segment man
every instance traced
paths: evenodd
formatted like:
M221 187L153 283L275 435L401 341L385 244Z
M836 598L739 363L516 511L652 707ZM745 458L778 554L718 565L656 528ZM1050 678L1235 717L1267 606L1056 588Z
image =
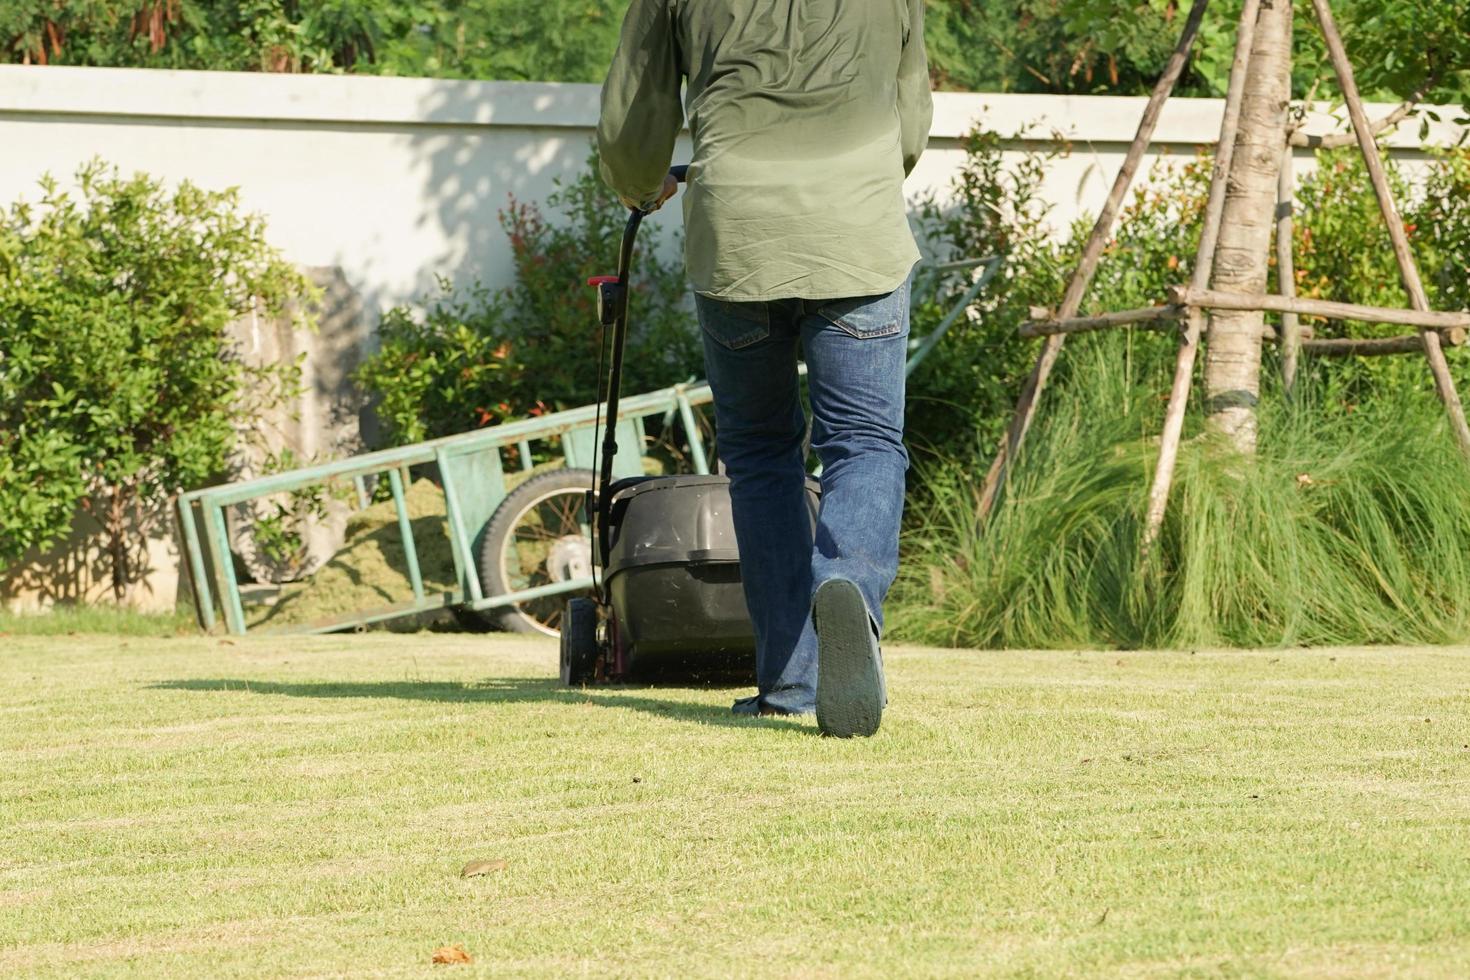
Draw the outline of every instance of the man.
M907 456L902 437L910 274L919 256L906 217L901 185L925 147L932 111L923 38L923 0L632 0L603 93L598 138L604 178L629 207L655 210L678 189L667 173L681 124L681 81L694 145L685 198L686 267L694 289L714 401L718 448L728 473L745 593L756 633L758 695L735 702L736 713L770 715L816 712L821 731L835 736L872 735L887 701L879 648L883 601L896 573ZM820 515L813 535L804 492L806 426L798 387L798 348L807 363L814 450L823 466Z

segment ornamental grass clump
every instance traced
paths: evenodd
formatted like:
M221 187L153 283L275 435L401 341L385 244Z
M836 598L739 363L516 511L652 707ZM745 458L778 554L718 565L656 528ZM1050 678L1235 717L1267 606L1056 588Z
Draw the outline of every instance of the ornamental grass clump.
M1470 468L1458 454L1433 395L1423 391L1389 392L1351 411L1330 411L1305 392L1289 405L1274 395L1262 400L1260 450L1253 459L1239 455L1203 433L1202 419L1191 419L1165 528L1146 556L1140 530L1157 445L1159 360L1121 355L1117 337L1076 344L1073 382L1057 394L1012 473L1004 499L984 527L977 522L973 488L979 480L969 464L930 462L906 543L906 565L896 589L892 626L897 635L922 642L985 647L1193 647L1458 642L1470 637Z

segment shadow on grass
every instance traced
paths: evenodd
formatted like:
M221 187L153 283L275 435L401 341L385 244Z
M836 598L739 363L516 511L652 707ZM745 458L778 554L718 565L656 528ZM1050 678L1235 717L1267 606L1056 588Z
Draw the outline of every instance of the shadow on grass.
M732 715L728 707L672 701L626 693L633 690L647 691L655 689L618 687L573 689L564 687L557 680L546 678L506 678L474 683L444 681L308 682L293 683L226 678L168 680L149 685L147 689L210 692L230 692L312 698L388 698L447 703L527 703L592 704L608 708L622 708L704 725L773 728L817 734L816 728L791 718L751 718Z

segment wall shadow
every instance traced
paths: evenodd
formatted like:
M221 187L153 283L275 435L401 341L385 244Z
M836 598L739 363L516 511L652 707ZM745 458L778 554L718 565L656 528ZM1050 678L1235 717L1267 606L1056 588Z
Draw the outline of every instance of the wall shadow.
M78 505L68 535L44 548L30 548L16 561L0 571L0 609L44 609L54 606L113 602L112 576L113 566L109 535L91 512ZM124 541L128 582L122 603L146 610L172 611L186 591L180 577L186 574L181 562L174 561L180 550L173 532L173 510L166 506L130 516Z
M442 254L426 256L414 290L420 300L439 294L438 277L446 277L457 288L467 287L478 279L493 288L510 283L511 246L498 216L513 198L545 208L555 180L570 183L583 172L594 138L595 102L590 103L587 86L547 86L517 97L533 99L535 113L555 123L542 126L498 119L494 104L487 105L478 85L435 85L421 103L420 117L426 123L413 127L408 138L425 206L418 220L421 227L430 226L447 242ZM668 249L682 225L681 209L670 206L650 220L646 239ZM567 118L587 118L588 126L564 125ZM679 152L688 155L687 133L681 137ZM615 252L603 257L610 268L616 263ZM583 288L581 283L568 282L568 291Z
M506 678L473 683L453 681L297 682L260 681L234 678L165 680L145 686L149 690L241 693L327 699L337 698L400 699L429 702L501 704L544 703L575 705L590 703L607 708L621 708L699 725L773 729L818 734L816 727L793 718L747 718L733 715L727 706L685 703L625 693L630 690L651 692L657 689L618 687L616 696L599 689L574 689L564 687L554 678Z

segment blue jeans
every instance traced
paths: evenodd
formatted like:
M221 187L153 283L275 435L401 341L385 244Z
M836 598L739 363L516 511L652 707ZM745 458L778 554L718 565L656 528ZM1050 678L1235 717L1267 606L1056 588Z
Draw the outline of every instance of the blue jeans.
M730 479L734 526L740 553L744 590L757 641L757 681L761 706L781 711L814 711L818 653L809 610L814 589L829 578L846 578L858 584L876 626L881 627L883 602L896 574L908 455L902 441L910 290L907 282L890 294L834 300L724 301L696 295L709 381L713 390L718 453ZM814 535L804 491L806 422L799 391L798 349L807 364L812 420L812 447L822 465L822 497Z

